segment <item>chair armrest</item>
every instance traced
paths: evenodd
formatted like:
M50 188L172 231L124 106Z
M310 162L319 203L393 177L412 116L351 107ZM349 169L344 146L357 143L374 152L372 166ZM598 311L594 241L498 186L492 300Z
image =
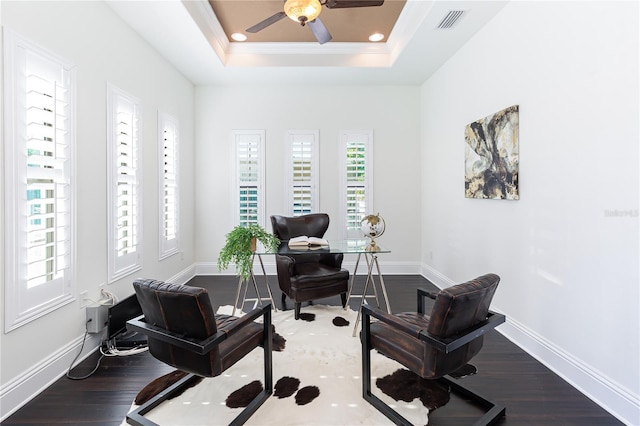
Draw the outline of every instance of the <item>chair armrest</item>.
M278 254L276 257L276 266L279 272L285 276L289 276L294 275L295 271L295 265L296 263L294 258L290 256L286 255L282 255Z
M417 327L391 314L386 313L378 309L373 309L368 305L364 304L362 307L363 321L363 330L368 328L370 317L373 317L404 333L421 340L432 346L436 349L446 353L451 352L477 338L506 321L505 315L489 311L487 319L464 331L464 333L444 339L433 336L421 327Z
M262 316L264 317L264 322L270 322L270 315L268 319L266 313L271 311L272 307L271 303L267 303L260 308L256 308L239 318L235 321L225 330L221 331L229 337L239 331L244 327L249 324L254 322L254 320Z
M264 315L266 321L270 321L270 316L266 313L270 314L271 304L267 303L261 308L257 308L240 318L228 329L224 331L219 331L205 339L200 340L187 337L181 334L171 332L163 328L148 324L145 320L143 315L127 321L127 330L136 331L158 340L165 342L201 355L205 354L209 352L227 338L235 333L258 317Z
M429 298L435 300L437 296L438 292L430 291L423 288L417 288L417 309L418 313L422 314L426 314L425 303L425 298Z
M423 329L407 322L393 315L378 309L374 309L370 306L366 304L362 305L363 322L368 319L369 316L377 319L415 338L420 338Z
M339 269L342 267L343 257L344 259L344 253L322 253L320 256L320 263Z
M208 352L221 342L227 338L227 334L221 331L219 331L213 335L205 339L201 340L186 337L182 334L171 332L163 328L152 325L146 322L144 316L142 315L127 322L127 329L141 333L153 338L176 346L201 355Z
M433 346L438 350L448 353L453 351L468 343L505 322L506 318L504 314L499 314L490 310L487 315L487 319L466 330L462 333L445 339L433 336L425 331L421 332L419 338Z
M418 295L419 295L423 297L427 297L434 300L437 297L438 291L431 291L424 288L419 288L417 289Z

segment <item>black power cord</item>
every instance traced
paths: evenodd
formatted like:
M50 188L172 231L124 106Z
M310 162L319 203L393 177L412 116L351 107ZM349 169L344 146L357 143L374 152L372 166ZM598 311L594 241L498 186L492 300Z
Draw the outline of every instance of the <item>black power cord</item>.
M88 319L85 324L85 333L83 338L81 347L79 352L71 363L67 372L66 377L73 380L83 380L89 377L95 373L99 367L101 362L104 356L101 351L101 355L96 364L95 368L91 372L84 376L78 377L70 375L74 364L82 353L88 334L88 326L87 328L88 323L92 321L92 319Z

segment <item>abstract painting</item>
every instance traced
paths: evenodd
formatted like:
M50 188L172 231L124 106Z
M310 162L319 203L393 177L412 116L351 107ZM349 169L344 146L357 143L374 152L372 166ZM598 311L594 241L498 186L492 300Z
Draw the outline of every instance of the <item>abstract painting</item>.
M514 105L505 109L469 124L465 130L465 198L497 199L518 200L519 196L518 178L519 170L519 105Z

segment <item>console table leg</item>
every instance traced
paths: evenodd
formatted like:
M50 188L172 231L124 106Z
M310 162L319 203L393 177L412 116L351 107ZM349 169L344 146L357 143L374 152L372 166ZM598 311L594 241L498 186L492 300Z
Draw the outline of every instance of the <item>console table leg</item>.
M242 278L239 278L236 295L235 301L233 309L232 316L235 316L236 308L237 310L240 295L242 287L243 282Z
M377 307L380 308L380 304L376 287L376 284L372 274L374 261L378 258L374 255L370 254L369 255L365 255L365 257L367 261L368 272L368 276L367 280L371 280L373 292ZM369 259L369 256L371 256L371 259Z
M349 290L347 296L347 303L344 308L345 310L347 309L349 305L349 301L352 293L355 280L355 276L356 276L360 259L361 255L359 252L356 260L355 267L353 273L351 277L351 281L349 286Z
M251 277L254 287L256 294L256 298L253 309L257 308L258 305L263 306L262 301L259 290L255 275L251 271ZM245 301L246 299L246 291L245 293ZM247 286L248 288L248 283Z
M383 277L380 270L378 261L377 256L374 255L373 258L375 262L378 275L380 281L380 285L382 290L384 299L386 304L387 312L387 313L391 314L391 312L389 300L386 290L386 288Z
M265 281L266 286L270 302L275 312L279 311L278 310L275 303L274 302L273 298L272 293L268 279L268 276L265 269L261 255L258 255L258 256Z
M373 260L369 261L367 253L365 254L365 258L367 262L368 269L367 276L362 294L361 302L359 306L352 336L355 337L361 317L361 310L366 298L368 287L370 282L372 285L378 307L379 307L379 304L375 287L375 283L372 274Z

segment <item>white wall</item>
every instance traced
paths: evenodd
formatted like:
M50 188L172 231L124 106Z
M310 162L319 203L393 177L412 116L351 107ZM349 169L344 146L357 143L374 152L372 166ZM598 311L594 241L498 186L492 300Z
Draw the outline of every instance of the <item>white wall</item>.
M217 274L217 256L224 243L225 236L235 225L231 187L233 178L231 133L233 129L266 129L266 230L272 230L268 217L273 214L286 214L285 175L287 154L285 142L286 131L290 129L320 129L320 210L328 213L332 219L327 235L330 240L341 238L338 226L339 204L339 131L343 129L372 129L374 141L374 213L379 212L386 222L387 231L379 240L380 245L393 247L393 252L379 256L382 273L419 273L420 229L419 212L420 160L419 89L415 87L266 87L252 86L248 87L197 87L196 92L196 206L196 248L199 274ZM344 266L354 264L355 260L346 256ZM265 262L273 266L274 260L265 258Z
M640 361L638 182L639 140L639 66L638 2L512 2L422 86L423 201L423 259L426 275L444 286L488 272L496 272L503 278L494 305L508 316L508 324L502 327L503 332L628 424L639 425ZM520 104L520 201L464 199L464 127L469 123L514 104ZM630 216L610 216L615 209Z
M131 282L135 277L144 276L165 279L189 274L194 261L193 201L193 85L127 26L102 2L23 2L1 1L2 25L77 65L77 178L78 185L77 292L88 291L88 296L94 300L99 298L99 285L107 282L106 153L106 83L111 83L139 98L142 104L144 229L143 269L135 274L103 287L121 298L133 293ZM76 301L7 334L1 334L0 377L0 419L62 374L79 351L84 330L85 312ZM157 112L159 108L179 119L181 132L181 182L182 254L158 262L157 155ZM96 347L99 339L91 334L84 353ZM5 296L0 301L0 329L3 324ZM0 274L4 290L4 262ZM4 224L3 207L0 211L0 223Z

